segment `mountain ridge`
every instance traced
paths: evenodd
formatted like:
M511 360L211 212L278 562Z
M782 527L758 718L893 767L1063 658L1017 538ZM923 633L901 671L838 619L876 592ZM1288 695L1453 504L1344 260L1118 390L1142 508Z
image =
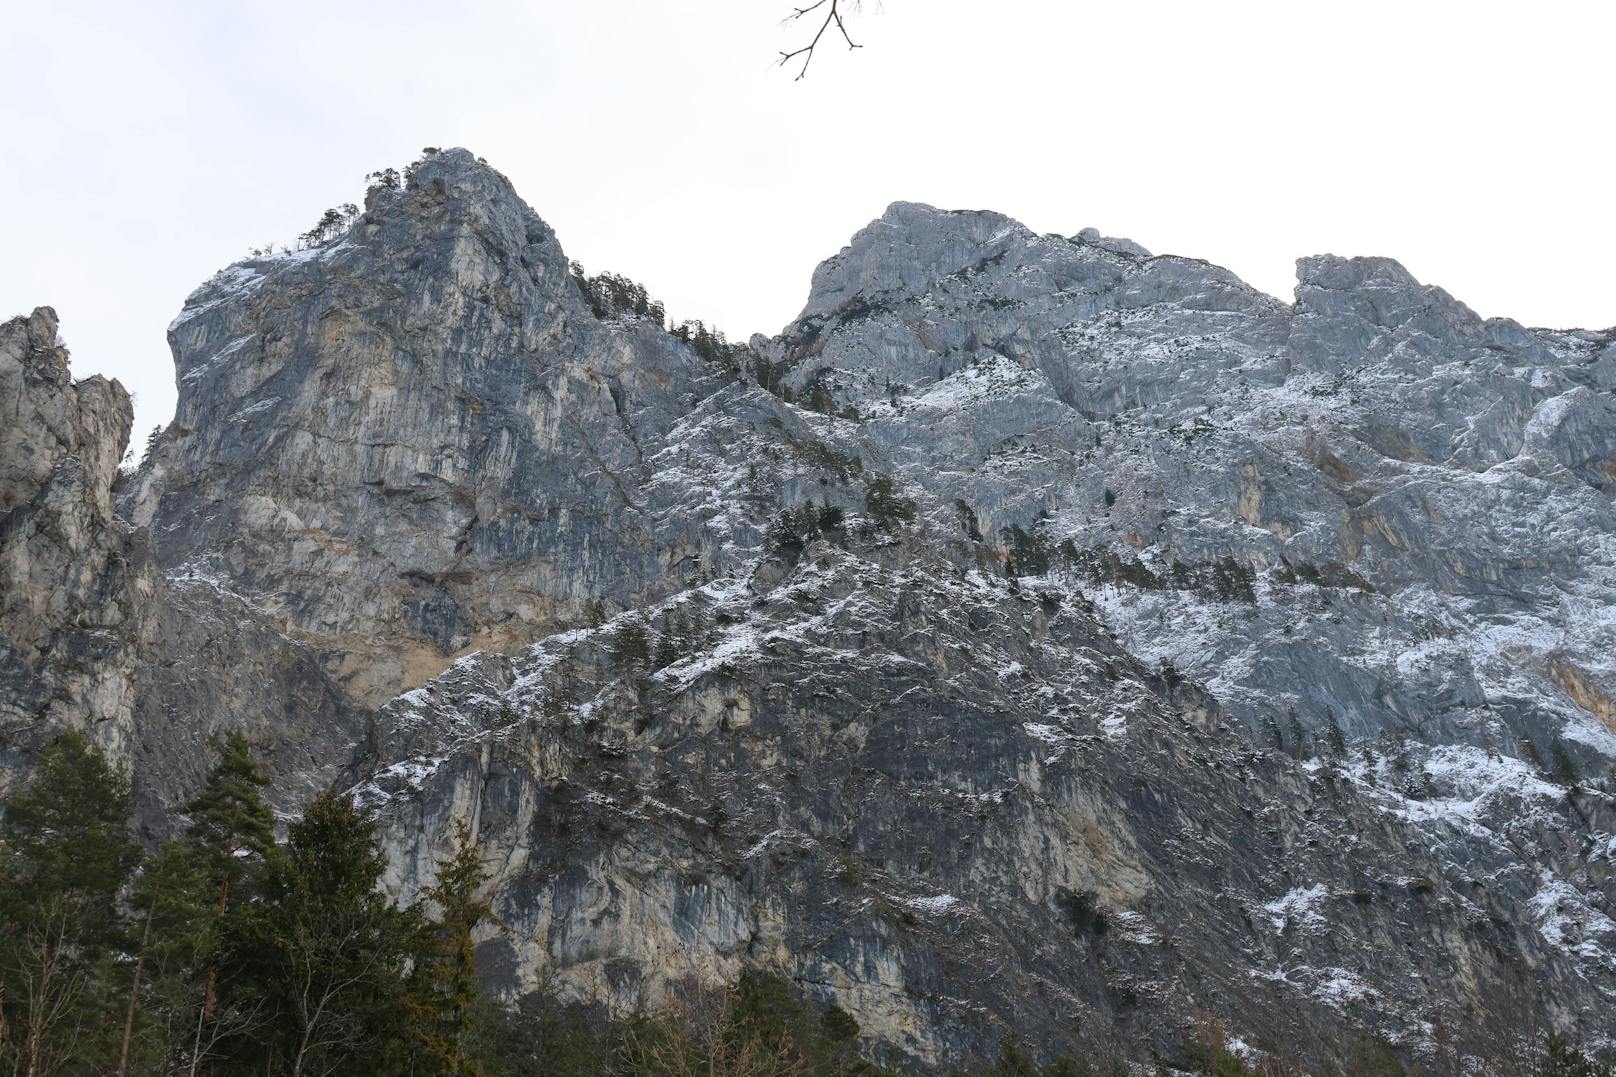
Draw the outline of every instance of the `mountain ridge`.
M75 684L28 689L56 709L6 761L19 768L43 729L88 724L135 767L154 812L198 777L159 758L227 724L249 729L296 801L335 780L380 815L397 892L425 879L458 821L470 823L496 865L493 900L509 931L482 940L485 975L515 995L554 975L567 997L625 1010L692 973L714 980L762 963L857 1016L871 1049L925 1069L970 1061L1013 1028L1041 1053L1117 1038L1136 1052L1169 1046L1202 1009L1239 1032L1323 1065L1342 1021L1437 1066L1444 1044L1487 1058L1501 1029L1536 1020L1598 1042L1616 979L1616 807L1595 780L1616 754L1616 509L1616 331L1534 330L1476 314L1388 259L1301 258L1291 305L1215 266L1090 233L1041 237L1003 215L896 203L817 269L801 316L749 348L673 332L635 309L597 308L550 231L498 173L460 149L430 154L322 243L233 265L196 290L170 328L182 403L111 513L110 439L92 454L108 489L91 553L127 536L150 549L113 658L133 701L110 718ZM48 601L16 534L16 508L0 531L0 567ZM234 650L167 674L202 623ZM1074 894L1115 926L1102 938L1068 914ZM15 500L46 507L51 477L31 476Z

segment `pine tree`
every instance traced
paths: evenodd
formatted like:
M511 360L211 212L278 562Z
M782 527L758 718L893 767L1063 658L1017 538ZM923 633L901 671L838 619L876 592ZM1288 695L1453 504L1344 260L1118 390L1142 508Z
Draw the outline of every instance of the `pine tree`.
M69 731L44 749L28 782L7 801L0 836L0 1027L12 1031L0 1044L0 1058L21 1074L36 1074L70 1068L101 1070L117 1039L80 1041L77 1028L117 1028L121 992L112 958L126 940L116 897L140 857L128 829L133 803L130 780L78 731Z
M867 481L865 503L867 513L876 526L884 530L897 530L903 523L912 522L916 519L916 505L914 501L897 494L892 479L885 474L878 474Z
M266 863L256 901L235 907L225 922L221 948L220 1002L229 1012L256 1014L256 1023L237 1034L227 1046L232 1067L239 1061L241 1073L262 1073L269 1067L294 1074L349 1072L386 1073L399 1071L404 1041L404 972L418 920L379 892L385 864L376 823L359 812L350 797L325 792L314 799Z
M184 841L217 894L217 915L224 916L235 891L239 891L248 877L259 868L274 843L274 814L261 794L272 782L253 758L248 741L240 730L232 730L214 746L220 755L199 793L184 807L190 821Z
M210 882L183 841L166 843L147 864L135 882L130 902L143 924L127 999L118 1073L164 1072L164 1064L190 1056L194 1047L192 1031L204 1004L196 973L208 964L208 950L214 938L216 901Z
M614 663L624 669L641 667L650 659L650 642L645 624L638 616L632 615L625 618L613 631L610 647Z
M682 621L677 611L670 611L664 618L663 627L658 637L653 654L652 667L658 670L665 668L678 660L679 654L679 640L684 631Z
M1292 754L1298 758L1305 758L1308 751L1308 740L1294 707L1289 709L1287 717L1287 731L1290 737Z
M1552 776L1555 782L1568 788L1575 789L1580 779L1580 771L1561 737L1556 736L1551 743Z
M592 630L601 628L608 619L604 603L597 597L592 599L586 604L584 613L586 626Z
M1336 758L1344 757L1346 750L1346 743L1342 729L1333 711L1327 711L1328 723L1326 732L1331 755Z
M473 1057L473 1047L482 994L477 975L474 934L479 925L493 919L492 907L479 894L490 875L484 868L474 840L464 823L457 823L453 854L438 862L435 882L422 890L423 901L436 909L434 917L421 926L405 1005L410 1018L408 1032L420 1058L415 1073L446 1075L450 1077L482 1077L483 1069Z

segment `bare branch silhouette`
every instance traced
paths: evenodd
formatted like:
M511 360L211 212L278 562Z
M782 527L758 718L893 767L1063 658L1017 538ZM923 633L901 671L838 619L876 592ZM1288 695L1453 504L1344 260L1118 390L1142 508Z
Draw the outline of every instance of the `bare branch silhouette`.
M812 38L806 45L794 50L781 52L778 64L784 66L799 55L803 57L802 65L794 80L801 80L805 75L816 49L827 30L834 26L850 50L862 47L851 40L844 21L842 6L848 0L816 0L810 5L797 8L783 21L787 23L796 22L823 8L827 9L824 18ZM855 12L858 6L858 0L852 0L852 7Z

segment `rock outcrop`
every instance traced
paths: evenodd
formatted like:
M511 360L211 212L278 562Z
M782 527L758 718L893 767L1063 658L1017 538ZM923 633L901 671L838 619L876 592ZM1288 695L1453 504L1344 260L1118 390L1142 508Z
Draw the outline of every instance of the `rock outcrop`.
M1111 1043L1137 1055L1175 1043L1199 1011L1217 1014L1243 1041L1322 1063L1376 1033L1441 1073L1496 1054L1513 1030L1544 1026L1598 1042L1616 989L1616 804L1605 776L1616 753L1616 332L1546 331L1483 318L1387 259L1303 258L1294 302L1275 300L1215 266L1099 235L1039 236L1004 216L897 203L818 269L801 317L745 354L668 333L657 316L593 304L549 229L484 162L454 149L426 157L327 242L232 265L195 292L169 330L181 388L178 413L111 509L129 407L114 384L71 383L47 312L0 330L0 387L19 420L0 432L0 556L6 617L0 707L16 767L51 727L86 724L135 765L152 819L194 783L200 740L223 723L250 728L279 776L286 806L335 781L380 816L398 893L413 893L463 820L486 849L501 923L480 946L489 982L514 995L551 981L565 998L627 1008L686 976L718 980L762 964L857 1016L872 1052L923 1069L970 1063L1013 1028L1040 1054Z
M318 646L355 700L377 703L420 683L472 647L511 647L578 619L592 597L630 606L713 553L690 528L665 528L647 514L645 486L654 469L645 446L714 387L711 371L686 347L644 325L606 330L591 313L549 228L517 198L504 178L459 150L422 161L406 190L375 190L364 215L340 240L316 248L238 263L196 290L170 328L179 384L179 406L132 498L131 519L152 529L166 567L221 575L288 633Z
M133 771L143 833L159 835L168 824L164 810L183 800L208 765L207 738L222 728L244 727L262 747L270 770L282 779L275 800L293 806L334 779L366 717L325 680L317 655L274 630L249 606L213 579L164 578L147 531L130 527L114 514L114 491L132 420L129 397L119 383L98 377L73 382L54 310L43 308L0 325L0 398L7 414L0 426L0 790L5 790L41 745L66 728L79 728Z

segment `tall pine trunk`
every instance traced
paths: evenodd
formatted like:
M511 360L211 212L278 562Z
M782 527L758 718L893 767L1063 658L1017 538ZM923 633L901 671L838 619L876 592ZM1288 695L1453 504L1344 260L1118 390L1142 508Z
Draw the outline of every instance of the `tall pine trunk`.
M144 926L140 952L135 965L123 1030L118 1067L116 1073L118 1077L126 1077L129 1053L137 1008L138 997L145 955L150 943L151 932L157 901L154 894Z

